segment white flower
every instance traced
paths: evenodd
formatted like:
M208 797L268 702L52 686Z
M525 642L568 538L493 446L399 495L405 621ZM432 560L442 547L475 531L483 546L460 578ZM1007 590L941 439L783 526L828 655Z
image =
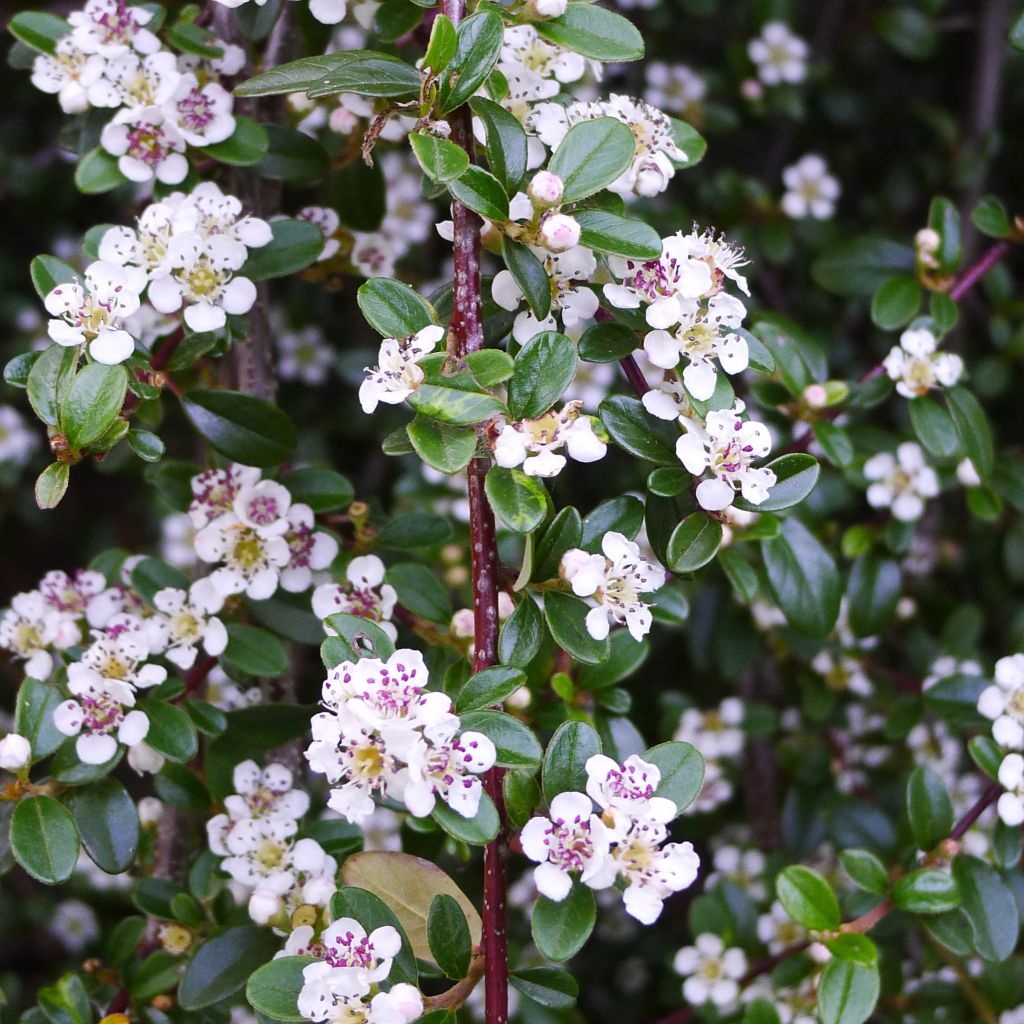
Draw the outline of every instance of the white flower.
M187 176L189 164L183 153L186 147L184 136L161 107L122 108L103 129L100 136L100 145L108 152L118 158L118 168L125 177L134 182L146 182L154 179L165 184L177 184Z
M822 676L827 687L834 692L847 692L863 697L870 696L874 690L873 685L865 673L861 661L840 652L836 653L824 647L812 660L811 667Z
M665 824L677 815L677 808L673 801L654 795L662 778L657 766L645 761L638 755L631 755L621 765L604 754L590 756L585 765L587 776L586 792L599 807L620 812L633 819Z
M674 969L686 979L683 986L683 995L687 1002L694 1006L701 1006L710 1001L721 1010L735 1003L739 995L739 980L747 971L747 960L743 950L737 947L726 949L721 937L712 933L703 933L695 938L694 945L679 950L674 959Z
M338 214L333 208L318 206L307 206L297 212L296 217L312 224L320 229L325 239L324 249L318 257L318 262L330 259L338 253L341 243L336 235L340 227L340 219Z
M631 822L625 834L618 834L611 850L611 860L620 876L626 880L627 886L623 894L623 901L626 912L644 925L653 924L660 915L664 899L673 893L686 888L695 882L700 862L691 842L664 844L668 834L665 826L654 821L643 820Z
M704 100L707 89L707 84L704 78L684 64L674 64L670 65L660 61L650 61L645 69L647 87L644 98L649 104L673 114L685 114Z
M73 29L71 36L77 46L89 53L96 53L108 58L120 56L130 48L142 54L152 53L160 48L160 40L145 27L153 17L153 13L145 8L126 4L120 0L88 0L83 10L72 12L67 18Z
M665 571L641 557L639 546L618 532L610 531L602 538L602 554L588 555L577 548L567 552L562 561L562 572L577 596L589 598L597 603L586 616L587 631L596 639L603 640L609 633L610 623L624 623L635 640L640 641L650 630L652 619L649 607L640 600L639 595L657 591L665 582Z
M173 268L170 273L158 277L150 283L148 294L150 301L159 312L173 314L185 304L184 321L195 332L217 331L225 325L227 314L244 314L251 309L256 300L256 288L251 280L236 274L246 260L248 250L242 243L224 236L213 236L204 239L197 234L183 233L174 237L169 244L167 262Z
M289 509L287 515L288 530L284 536L290 551L290 561L281 573L280 584L284 590L295 593L305 591L312 585L314 572L328 568L337 555L339 548L337 540L326 531L315 529L315 516L310 506L302 503L294 503Z
M162 683L168 674L162 666L146 663L149 655L163 653L165 635L159 624L125 613L117 613L107 622L104 631L94 631L94 641L81 655L81 660L68 666L69 683L76 682L83 687L122 683L132 688L149 688Z
M46 681L54 670L51 649L62 650L78 642L82 636L74 617L50 606L39 591L30 591L15 595L8 610L0 618L0 647L11 652L16 658L25 661L25 673L30 677Z
M977 707L980 713L993 721L992 735L1001 746L1019 750L1024 749L1024 654L1017 654L998 659L995 666L995 682L980 693Z
M85 764L104 764L116 755L119 743L131 747L141 743L149 731L149 718L141 710L132 710L135 700L133 687L126 682L100 679L91 674L80 679L69 675L68 689L78 698L65 701L54 710L53 719L56 728L67 737L76 736L76 755Z
M0 742L0 768L15 773L30 764L32 755L30 741L17 733L10 732Z
M231 512L236 496L244 489L250 488L260 481L261 472L258 468L232 464L225 469L209 469L197 475L190 480L193 499L188 510L188 515L194 528L200 530L225 514Z
M955 354L936 352L937 341L932 332L924 328L905 330L901 335L899 345L893 347L882 363L887 373L896 384L897 393L907 398L916 398L937 387L950 387L958 381L963 372L963 360Z
M712 397L717 381L716 359L726 373L733 375L746 369L749 361L748 345L745 339L734 331L742 322L746 309L742 302L730 295L720 293L705 301L680 300L680 324L673 331L653 330L645 336L644 349L653 365L672 370L683 356L689 362L683 372L683 382L692 396L702 402Z
M697 748L706 759L715 760L721 758L738 756L743 748L745 736L742 727L744 712L743 702L739 698L729 697L723 700L718 707L703 711L696 708L689 708L683 711L673 739L677 741L687 742Z
M867 492L867 501L873 508L890 508L894 517L900 521L909 522L920 518L924 510L925 499L935 497L939 492L939 481L936 473L925 461L924 454L920 446L913 442L904 442L897 447L896 456L889 452L881 452L868 459L864 466L864 475L870 483Z
M221 236L239 243L249 249L261 247L269 243L273 237L271 227L267 221L249 214L242 215L242 203L237 197L226 194L213 182L202 182L187 196L175 192L176 201L180 203L179 212L181 230L192 230L204 238Z
M766 862L764 854L756 848L742 850L736 845L725 845L716 850L713 856L714 871L705 878L705 890L709 890L722 879L727 880L745 892L755 901L761 901L766 898L767 892L764 881Z
M544 19L558 17L565 13L568 7L568 0L528 0L528 6L532 14L537 18Z
M232 112L233 104L231 94L218 83L213 81L201 83L193 73L180 76L175 92L166 106L186 143L193 146L207 146L227 140L235 131L236 122Z
M737 491L751 504L760 505L768 496L769 491L776 481L776 475L770 468L754 468L753 462L768 455L771 449L771 438L767 427L759 422L741 420L744 404L738 400L731 409L716 410L708 413L703 427L694 420L684 420L687 430L676 443L676 455L691 474L699 477L708 469L712 475L698 484L695 495L702 508L712 511L722 511L731 506Z
M67 114L83 113L90 106L99 105L93 97L103 99L104 89L97 95L96 88L103 78L107 62L97 53L88 53L77 46L69 34L58 40L53 55L39 54L34 58L31 83L45 93L57 95L62 111Z
M135 346L134 338L122 327L123 319L138 310L140 303L139 294L131 287L127 273L120 266L96 260L84 272L84 281L62 283L49 292L44 301L45 308L54 318L49 321L48 333L52 340L63 346L76 346L87 343L90 355L99 362L110 364L120 363L131 355Z
M330 977L326 977L322 965L317 963L304 967L303 974L305 983L300 993L298 1003L300 1012L310 1021L328 1024L410 1024L423 1014L423 1001L419 990L406 983L395 984L386 992L381 991L371 997L368 990L353 994L348 994L332 985Z
M58 904L47 930L70 952L77 953L99 937L101 933L96 913L88 903L78 899L68 899Z
M999 816L1004 823L1011 827L1020 826L1024 821L1024 757L1017 753L1011 753L1006 756L1001 763L998 773L998 781L1006 791L998 798L997 807Z
M927 767L942 777L951 780L956 773L962 757L962 741L952 734L942 721L923 721L912 727L904 742L907 748L911 751L914 764Z
M166 644L164 656L179 668L188 670L194 664L200 644L209 656L219 656L227 646L227 630L218 618L207 615L205 608L194 603L189 592L174 588L164 588L154 594L153 603L161 615L155 617L163 631Z
M352 918L342 917L323 930L318 947L320 963L310 965L304 969L304 985L299 996L299 1009L306 1017L319 1003L323 992L332 992L348 996L357 996L369 992L372 986L387 979L395 957L401 949L401 939L397 929L388 925L377 928L368 934L363 926Z
M537 419L504 424L494 444L495 462L506 469L521 466L527 476L554 477L566 466L566 457L557 453L564 447L570 457L579 462L587 463L600 460L606 453L608 446L595 434L591 417L579 415L578 404L569 402L558 412L552 411Z
M385 338L380 347L377 367L365 369L367 375L359 389L359 400L364 413L371 414L376 408L378 403L401 404L418 388L424 377L423 371L417 364L418 360L433 350L444 334L444 327L429 325L410 337L402 339Z
M536 816L525 825L520 835L524 855L538 864L533 873L538 890L549 899L560 902L568 896L572 885L571 873L580 871L580 880L585 884L601 882L594 887L603 888L610 884L605 866L609 856L610 832L594 811L590 798L581 793L563 792L554 797L550 804L549 817Z
M558 328L554 312L558 311L564 328L570 330L585 321L592 319L599 306L599 300L595 293L580 283L589 280L596 271L597 263L592 251L582 246L577 246L564 252L554 253L539 247L530 247L544 265L552 287L552 312L543 320L538 320L529 309L519 312L513 324L513 336L520 344L524 344L539 332ZM501 270L492 281L492 297L501 308L511 311L518 310L526 297L509 271Z
M211 563L225 563L192 587L192 597L210 610L217 610L225 597L243 592L255 600L267 599L277 588L281 572L290 562L292 555L287 539L279 533L267 535L238 521L233 515L225 515L198 531L195 538L196 552L202 560Z
M115 107L122 106L129 108L162 107L174 94L181 78L174 54L168 51L158 51L143 57L133 52L127 52L107 62L104 79L89 92L94 105ZM111 94L101 98L106 102L97 102L95 92L104 82Z
M345 613L364 618L379 625L393 642L397 636L397 630L390 620L397 601L397 593L391 585L384 582L385 567L383 561L374 554L354 557L346 568L346 584L324 583L315 589L312 596L312 610L321 621L336 613ZM330 627L325 625L325 630L330 634L334 632Z
M557 83L566 84L579 80L585 73L587 62L578 53L550 42L540 37L535 27L531 25L518 25L505 27L503 44L499 57L498 67L506 77L526 74L551 83L551 87L539 87L536 98L550 98L559 92ZM547 0L550 10L561 4L563 0ZM543 14L542 17L553 17L555 14Z
M496 751L492 741L481 733L468 731L454 737L460 723L455 716L449 716L445 724L433 730L433 740L413 743L407 754L408 777L401 789L402 798L407 808L415 817L425 817L432 813L438 795L452 810L466 818L473 818L477 814L483 789L479 776L491 768L496 761Z
M808 47L805 41L791 32L783 22L771 21L764 25L760 36L750 40L747 47L748 55L757 68L757 75L765 85L773 86L783 82L797 84L805 79L807 67Z
M280 331L275 335L278 352L277 373L282 380L295 381L313 387L323 384L328 378L333 360L333 350L326 342L320 327L311 325L300 329Z
M827 165L823 158L816 154L807 154L795 164L788 167L783 171L783 180L786 190L781 202L782 209L791 219L801 219L809 216L817 220L829 220L834 213L836 201L841 193L838 181L829 174Z
M371 233L355 233L350 259L356 272L366 277L392 276L394 269L397 253L394 242L378 231Z

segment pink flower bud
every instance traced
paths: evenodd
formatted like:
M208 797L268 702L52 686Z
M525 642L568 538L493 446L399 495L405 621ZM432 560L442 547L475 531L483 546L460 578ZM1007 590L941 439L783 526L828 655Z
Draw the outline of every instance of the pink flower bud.
M828 401L828 393L825 387L820 384L810 384L804 390L803 397L807 405L813 409L819 409L824 407Z
M538 207L545 208L555 206L561 202L564 192L564 183L559 176L548 171L539 171L532 178L528 187L528 194L530 198Z
M576 220L570 216L562 214L555 214L546 218L541 226L540 233L542 244L552 252L564 252L571 249L579 243L581 232L580 226Z

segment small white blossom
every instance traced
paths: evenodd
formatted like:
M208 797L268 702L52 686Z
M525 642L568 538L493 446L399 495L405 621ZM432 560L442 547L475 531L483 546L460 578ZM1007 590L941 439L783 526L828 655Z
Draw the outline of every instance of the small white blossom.
M825 160L817 154L807 154L795 164L788 167L783 171L783 182L787 190L781 201L782 210L792 219L801 219L809 216L817 220L829 220L834 213L836 201L840 194L840 187L836 178L829 174Z
M717 759L738 756L743 748L745 736L742 727L744 712L743 702L739 698L727 697L717 707L703 711L696 708L689 708L683 711L673 739L689 743L698 749L706 759Z
M37 435L29 429L24 418L13 406L0 405L0 463L7 463L19 467L25 465L38 445Z
M937 339L926 327L903 331L899 345L893 347L882 363L889 377L896 382L896 392L909 399L918 397L937 387L950 387L958 381L963 372L963 360L955 354L936 352Z
M639 546L620 533L610 531L602 538L602 553L590 555L575 548L563 555L562 572L577 596L592 599L596 604L586 616L587 631L596 639L602 640L608 635L611 622L624 623L635 640L640 641L649 631L653 620L649 607L640 599L640 595L656 591L665 583L665 571L641 557Z
M377 366L366 370L367 377L359 387L359 400L364 413L373 413L380 402L388 404L401 404L417 389L424 379L424 372L417 364L419 359L433 351L444 334L444 327L429 325L410 337L402 339L387 338L381 343Z
M674 64L670 65L660 61L651 61L646 65L645 72L647 86L644 99L651 105L672 114L684 115L703 101L707 91L707 84L704 78L684 64Z
M216 81L201 83L194 74L187 73L180 76L175 91L164 107L169 110L177 128L187 144L193 146L208 146L227 140L235 131L236 121L233 115L233 100L231 94Z
M208 615L206 609L194 602L190 593L177 588L164 588L154 594L153 603L160 615L154 617L157 627L162 630L166 648L163 653L165 657L179 668L187 670L194 664L200 644L208 655L217 656L223 652L227 644L227 630L218 618Z
M116 754L119 743L130 748L142 742L149 731L149 718L143 711L133 709L135 701L134 688L126 682L110 679L97 679L89 676L81 678L69 677L68 688L77 699L68 699L55 709L53 718L56 728L66 736L76 737L76 754L84 764L104 764Z
M739 980L747 971L747 961L745 953L738 947L726 948L721 936L711 933L704 933L695 937L694 944L679 950L674 959L674 970L684 977L683 996L691 1006L702 1006L709 1001L722 1011L734 1005L739 997Z
M585 766L587 776L586 793L600 807L624 814L630 818L664 824L672 820L678 814L674 801L655 795L662 776L656 765L645 761L638 755L631 755L621 765L606 755L597 754L587 759Z
M732 844L723 846L716 850L713 856L713 870L705 879L705 889L709 890L720 880L727 880L745 892L755 901L762 901L768 896L764 878L766 863L764 854L756 848L744 849Z
M617 836L611 851L611 862L628 885L622 895L625 911L641 923L647 925L654 923L660 915L663 902L669 895L689 887L696 879L700 862L691 842L666 843L668 833L665 825L646 820L631 821L626 832Z
M154 179L165 184L178 184L187 176L189 164L184 154L185 140L177 126L162 108L154 106L132 108L122 108L103 129L100 136L100 144L107 152L118 158L118 168L125 177L134 182L147 182Z
M812 660L811 666L823 679L827 687L834 692L845 692L864 697L870 696L874 691L873 685L866 674L860 661L841 652L834 652L824 647Z
M320 229L325 239L324 249L318 258L318 262L328 260L337 254L342 243L336 236L340 227L340 219L338 214L333 208L317 206L307 206L297 212L296 217L309 222Z
M606 455L607 445L595 434L591 417L580 415L576 404L567 402L560 412L551 411L541 418L504 424L494 444L495 461L500 466L507 468L521 467L527 476L554 477L566 466L567 458L558 452L564 447L569 456L576 461L586 463L597 461Z
M282 380L293 381L312 387L324 384L328 378L334 356L333 350L326 342L320 327L311 325L300 329L280 331L275 335L278 353L277 366L278 375Z
M997 744L1016 750L1024 749L1024 653L1000 658L995 665L995 682L983 690L978 699L978 711L987 718L993 720L992 734Z
M146 26L152 19L154 13L145 8L126 4L117 0L88 0L83 10L72 12L67 18L72 27L71 37L77 46L89 53L96 53L106 58L119 57L131 49L143 54L155 53L160 47L160 41Z
M756 66L758 76L765 85L772 86L782 83L798 84L804 80L807 69L808 47L805 41L796 35L782 22L770 21L763 26L761 35L749 41L747 48L748 56Z
M57 95L62 111L67 114L83 113L90 106L104 105L96 100L105 98L106 88L101 86L107 62L97 53L88 53L76 45L70 34L58 40L53 55L39 54L34 58L31 82L35 87L48 94Z
M72 953L78 953L99 937L101 933L96 913L88 903L78 899L68 899L58 904L47 929L65 949Z
M391 585L384 582L385 568L383 561L374 554L354 557L346 568L346 584L324 583L315 589L312 596L312 610L321 621L336 613L346 613L375 622L394 642L398 632L390 620L397 602L397 593ZM325 629L330 635L334 631L325 624Z
M915 442L905 442L898 445L895 457L891 452L880 452L868 459L864 466L864 476L868 480L867 501L873 508L890 508L894 517L900 521L909 522L916 520L923 514L926 499L934 497L939 493L939 483L937 474L926 462L922 448Z

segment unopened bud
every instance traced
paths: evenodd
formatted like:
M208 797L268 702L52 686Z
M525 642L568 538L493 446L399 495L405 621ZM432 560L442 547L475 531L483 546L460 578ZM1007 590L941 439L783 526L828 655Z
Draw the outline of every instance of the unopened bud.
M555 18L565 14L568 7L568 0L528 0L528 8L535 17L541 19Z
M807 386L803 392L803 398L808 407L812 409L823 409L828 402L828 394L826 389L823 385L815 383Z
M31 744L26 738L16 733L9 733L0 743L0 768L13 772L19 771L31 762Z
M559 569L559 573L562 578L570 582L581 568L590 560L591 556L589 553L580 549L570 549L563 555Z
M579 224L573 217L563 214L555 214L546 218L541 225L540 234L542 243L549 251L557 253L567 251L578 244L581 236L581 228Z
M469 638L473 637L475 632L474 615L472 610L468 608L464 608L455 612L452 618L451 625L451 631L454 636L461 638Z
M161 801L154 797L145 797L139 800L137 809L140 821L143 826L155 825L160 820L163 815L163 805Z
M315 926L318 915L318 908L309 904L302 904L292 912L290 920L293 929L304 926Z
M331 130L339 134L346 135L350 135L359 123L359 118L346 108L342 106L338 106L331 114L329 118L329 126Z
M535 205L542 208L547 208L555 206L561 202L564 192L564 181L557 175L548 171L539 171L532 178L528 187L528 195Z
M941 238L936 230L929 228L923 228L916 233L914 240L915 246L919 253L926 254L933 254L938 251L941 245Z

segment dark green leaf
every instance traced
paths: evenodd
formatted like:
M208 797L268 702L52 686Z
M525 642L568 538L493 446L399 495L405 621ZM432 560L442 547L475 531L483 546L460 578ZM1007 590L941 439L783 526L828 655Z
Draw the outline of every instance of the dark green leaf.
M612 183L629 167L634 157L636 144L632 132L623 122L611 117L602 117L583 121L572 126L556 149L549 162L548 170L560 177L564 184L563 201L567 203L581 200ZM612 17L618 17L595 7L587 6L585 10ZM554 24L555 20L540 24L539 29ZM584 8L574 7L569 10L578 10Z
M269 243L256 249L250 249L247 261L238 273L256 281L291 275L316 262L324 250L324 236L320 228L305 220L283 218L269 222L273 237Z
M499 222L507 220L509 216L508 198L500 181L493 174L473 164L459 178L448 182L448 189L456 200L486 219Z
M182 403L186 414L198 432L221 454L244 465L264 467L274 466L290 458L296 446L296 430L289 417L277 407L255 396L233 391L196 389L182 396Z
M530 533L538 527L546 515L548 498L543 483L519 470L494 466L488 471L485 483L485 490L489 501L496 515L507 528L518 533Z
M462 908L452 896L445 893L438 893L430 904L427 926L428 941L434 961L447 977L454 979L464 978L468 975L472 953L472 946L469 928Z
M568 1009L575 1005L579 989L575 978L569 973L558 968L541 966L518 970L510 976L511 985L532 1001L550 1009Z
M256 970L270 959L279 947L279 942L269 930L249 925L243 925L229 929L202 944L189 962L178 990L178 1001L183 1009L190 1011L198 1010L217 1003L241 989Z
M356 50L305 58L275 67L246 81L234 90L237 96L261 96L303 91L317 97L341 93L353 93L374 97L403 97L418 94L420 86L420 74L416 69L395 57L380 53Z
M644 222L598 210L582 210L573 214L581 227L581 244L593 250L635 260L647 261L659 259L662 249L662 242L658 233Z
M481 710L465 713L461 718L461 730L466 731L476 731L488 737L497 749L497 765L510 768L534 767L539 765L543 752L539 742L531 729L514 717L498 711Z
M841 596L841 585L834 561L812 534L796 519L787 519L778 537L762 542L761 546L769 582L776 599L790 624L799 631L815 636L824 636L830 631L838 616Z
M541 612L529 593L523 595L512 614L500 628L498 652L502 664L524 669L538 653L543 635L543 621Z
M681 814L696 798L702 786L704 777L704 760L698 750L690 744L682 741L669 741L651 748L642 755L644 760L654 764L661 772L661 780L656 791L656 795L673 801Z
M440 90L440 112L444 113L452 110L469 100L489 76L499 56L504 38L503 24L500 15L493 11L479 11L464 19L457 27L457 39L455 53L446 70L445 78Z
M548 40L591 59L607 62L640 60L644 53L643 38L631 22L619 15L590 4L571 4L561 17L537 22L535 26L540 35Z
M486 154L490 170L509 194L514 193L524 178L527 168L527 138L522 126L514 116L494 101L481 96L473 96L469 102L474 114L483 122L486 134Z
M551 283L544 265L528 246L513 240L504 234L501 241L503 258L506 266L524 295L531 310L538 320L542 320L549 315L551 303Z
M128 869L134 860L140 834L140 825L134 802L120 783L107 777L91 785L74 790L68 797L68 805L80 835L82 844L90 857L97 866L109 874L117 874Z
M534 941L541 954L551 961L560 962L568 960L580 950L591 934L596 920L596 905L592 890L576 882L567 898L560 902L555 902L543 896L539 897L533 911L531 926Z
M260 628L238 623L232 623L227 626L228 638L227 646L223 654L223 659L236 669L247 675L267 677L280 675L288 670L288 656L285 647L272 633Z
M74 869L79 853L79 834L71 814L54 798L40 795L27 797L19 801L11 819L10 842L15 859L32 877L45 884L57 884L67 880Z
M542 776L542 786L545 797L549 802L560 793L568 791L584 792L587 783L586 760L602 751L600 738L592 726L580 721L568 721L560 725L549 742L544 756Z
M971 925L974 949L982 959L995 963L1006 960L1016 948L1020 926L1017 904L1012 891L993 868L974 857L960 855L953 861L953 875L960 892L961 906Z
M666 566L674 573L692 573L709 563L718 551L723 539L723 529L720 522L710 518L702 511L696 511L684 519L673 531L668 541Z
M479 710L499 705L510 695L526 684L526 676L520 669L500 666L494 666L476 673L469 679L459 692L455 704L457 712L461 715L471 711Z
M527 341L516 357L513 375L508 385L508 404L511 415L516 419L534 419L544 414L557 402L574 378L577 361L576 347L568 337L553 331L543 331Z
M436 318L432 307L420 296L405 284L389 278L373 278L360 286L357 296L359 306L370 325L384 337L403 338L413 335L423 328L434 323Z
M862 1024L871 1016L878 998L880 986L878 969L866 967L844 959L834 958L825 967L818 989L818 1010L823 1024Z
M837 929L841 920L839 905L833 892L827 881L809 868L799 865L793 865L782 870L776 880L776 894L790 917L807 928L820 931Z

